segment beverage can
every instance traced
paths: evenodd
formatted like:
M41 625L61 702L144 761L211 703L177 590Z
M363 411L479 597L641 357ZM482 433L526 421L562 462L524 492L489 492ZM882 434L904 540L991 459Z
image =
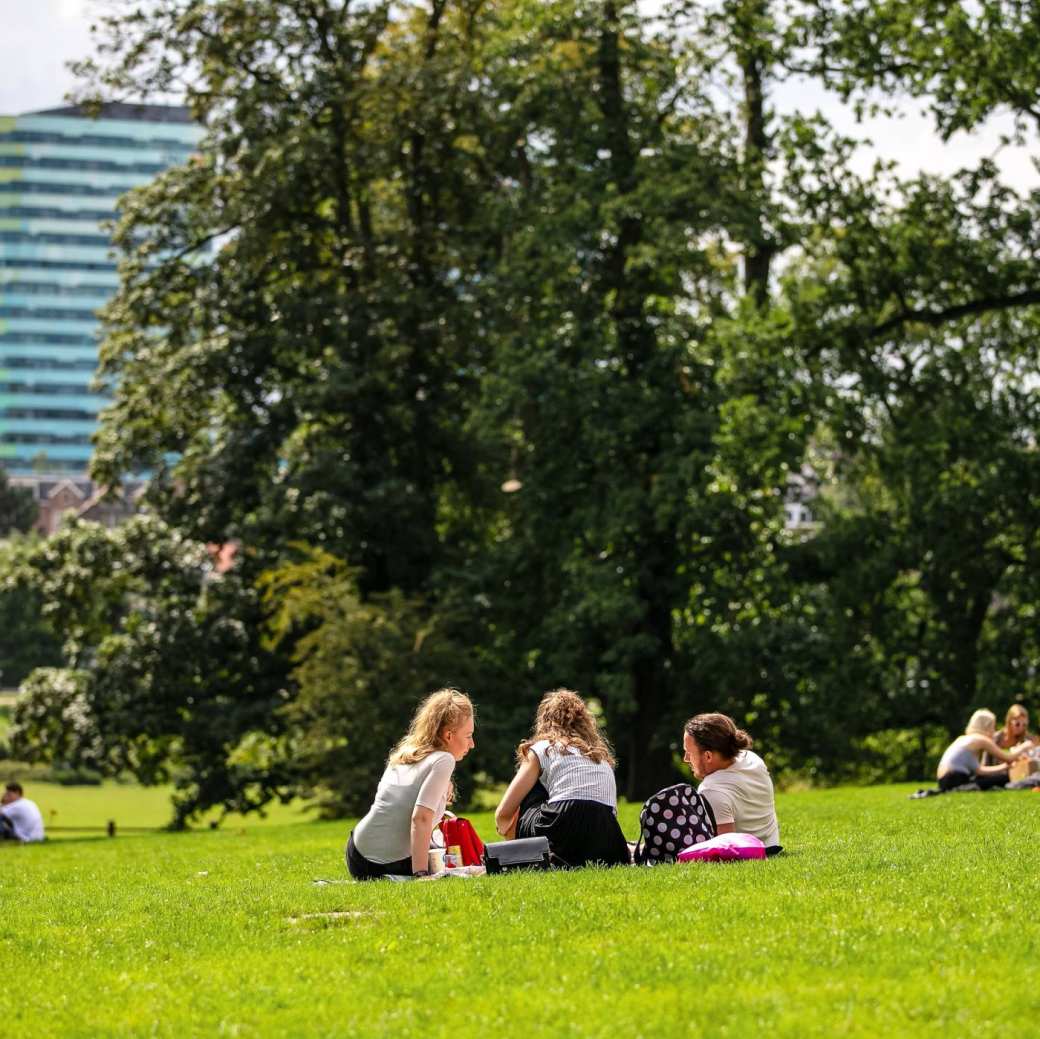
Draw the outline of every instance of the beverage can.
M450 845L445 851L443 860L445 869L455 868L459 868L463 866L462 854L460 845Z

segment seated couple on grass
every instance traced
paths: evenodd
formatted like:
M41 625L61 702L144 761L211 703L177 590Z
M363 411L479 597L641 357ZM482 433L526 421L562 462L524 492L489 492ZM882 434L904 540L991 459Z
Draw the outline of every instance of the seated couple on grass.
M1031 754L1036 748L1037 740L1028 731L1028 712L1020 705L1016 704L1008 711L1004 728L998 733L996 729L996 718L992 711L981 709L973 713L963 734L954 739L941 756L937 769L938 789L944 792L960 787L983 790L1006 786L1010 780L1009 766L1016 761Z
M545 694L537 710L532 734L517 748L518 769L495 814L497 830L503 837L547 837L554 862L562 866L631 864L631 851L617 820L617 800L613 754L583 698L571 690L558 689ZM465 694L449 689L432 694L420 705L408 733L391 753L372 807L351 834L346 851L348 870L359 881L389 875L427 876L429 840L451 797L454 766L473 746L474 708ZM698 793L719 834L736 831L753 833L770 849L778 848L779 837L771 778L761 758L751 752L751 739L723 714L706 714L690 719L684 730L685 759L702 785Z
M564 866L631 864L632 856L616 817L617 803L613 755L583 699L567 689L547 693L539 706L532 735L520 744L517 754L519 768L496 812L496 828L503 837L547 837L554 860ZM686 723L683 734L684 758L701 785L686 795L692 809L702 804L716 835L740 831L758 836L769 851L780 850L772 781L763 760L751 751L752 739L723 714L699 714ZM672 845L657 861L672 861L685 844L677 811L664 832Z

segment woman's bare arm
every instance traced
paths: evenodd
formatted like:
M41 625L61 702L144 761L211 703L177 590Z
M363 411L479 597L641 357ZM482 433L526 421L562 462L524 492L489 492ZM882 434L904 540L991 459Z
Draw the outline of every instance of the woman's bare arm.
M540 765L537 757L533 752L529 752L512 780L495 813L496 830L501 835L505 835L514 828L520 805L524 798L533 788L540 775Z
M1023 754L1024 750L1020 746L1007 751L997 745L993 739L985 736L979 736L975 749L983 750L993 757L998 759L1005 764L1010 764ZM985 774L985 770L998 771L1002 768L998 765L980 766L979 771Z
M417 804L413 810L411 818L411 829L410 840L412 873L428 870L430 842L435 820L433 810L422 805Z

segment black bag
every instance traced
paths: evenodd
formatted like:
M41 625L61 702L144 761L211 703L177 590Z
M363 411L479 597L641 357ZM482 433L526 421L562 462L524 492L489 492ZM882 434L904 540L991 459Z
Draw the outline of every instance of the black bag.
M661 790L646 801L640 813L640 838L634 851L633 861L640 866L676 862L679 851L712 838L716 835L716 822L709 802L688 783L681 783Z
M548 870L550 866L550 852L548 839L542 836L484 844L484 864L488 874L504 873L522 869Z

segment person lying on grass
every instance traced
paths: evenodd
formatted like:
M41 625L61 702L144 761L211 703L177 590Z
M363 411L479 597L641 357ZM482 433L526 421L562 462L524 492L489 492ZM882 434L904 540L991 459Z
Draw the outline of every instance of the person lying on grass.
M509 838L547 837L554 862L573 868L599 862L606 865L627 864L631 861L627 843L616 818L617 802L613 753L583 699L572 690L559 689L546 693L538 706L532 735L520 743L517 753L518 769L494 815L498 833Z
M721 713L704 713L691 718L683 728L684 759L699 781L698 792L710 805L714 815L717 835L733 832L749 833L761 839L769 855L780 851L778 821L776 816L773 784L764 760L751 750L753 741L745 731L738 729L731 718Z
M420 704L405 736L391 751L371 809L350 834L345 853L348 870L357 881L392 875L427 876L431 833L442 817L453 792L452 776L456 765L474 746L474 708L467 695L449 687L428 695Z
M957 737L944 751L937 768L937 778L939 789L945 791L970 783L975 783L982 789L1006 786L1009 778L1008 765L1027 752L1033 746L1028 740L1008 749L998 746L995 740L995 716L990 710L980 709L972 714L964 734ZM994 764L980 764L979 756L982 752L987 754Z

